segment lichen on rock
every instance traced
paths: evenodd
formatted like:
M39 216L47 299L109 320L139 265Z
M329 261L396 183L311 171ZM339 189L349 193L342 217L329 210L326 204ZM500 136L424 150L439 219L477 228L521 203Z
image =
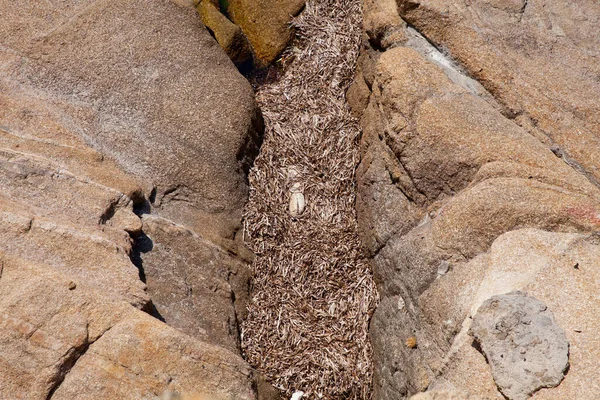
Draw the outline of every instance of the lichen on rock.
M557 324L552 313L544 303L519 291L494 296L483 303L474 317L470 332L490 365L495 382L502 393L511 400L523 400L541 388L554 387L560 384L569 366L568 360L569 346L564 330Z

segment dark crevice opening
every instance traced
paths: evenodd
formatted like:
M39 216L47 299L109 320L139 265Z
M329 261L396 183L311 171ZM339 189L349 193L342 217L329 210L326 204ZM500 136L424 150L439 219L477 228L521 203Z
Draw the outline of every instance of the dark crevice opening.
M57 378L50 389L47 396L46 395L46 400L50 400L54 395L64 381L67 375L71 370L79 359L85 354L91 344L86 338L85 343L78 347L74 349L72 353L68 356L66 361L60 366Z
M209 34L217 41L216 36L214 32L210 27L206 26L205 26Z
M147 283L143 265L143 254L150 252L154 246L152 241L146 234L142 232L137 237L133 238L133 244L130 256L132 263L138 268L140 280L145 283Z
M129 234L133 243L130 255L131 262L138 268L140 280L144 283L147 284L147 279L144 268L143 255L153 250L154 244L150 237L149 237L142 231L136 234ZM135 204L133 210L136 215L141 218L145 214L151 213L151 202L144 198ZM151 300L141 310L166 324L165 318L160 313ZM152 199L156 197L156 188L153 188L149 198Z

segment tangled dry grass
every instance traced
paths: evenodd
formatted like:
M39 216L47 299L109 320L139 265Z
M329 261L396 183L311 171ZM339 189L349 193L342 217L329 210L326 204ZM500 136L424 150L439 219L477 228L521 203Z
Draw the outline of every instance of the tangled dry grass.
M368 338L368 323L377 302L377 292L358 237L355 210L355 169L359 159L358 143L360 131L356 121L352 118L345 100L345 92L352 79L361 37L361 19L360 0L309 0L305 10L295 22L299 40L286 56L293 57L279 81L259 87L256 96L265 116L266 134L261 152L250 175L251 195L245 214L245 229L247 241L257 256L254 263L253 300L248 317L242 325L242 346L247 360L267 376L274 385L289 394L301 389L307 398L340 399L369 399L372 376L371 348ZM292 187L303 192L306 199L306 210L299 218L292 218L287 210Z

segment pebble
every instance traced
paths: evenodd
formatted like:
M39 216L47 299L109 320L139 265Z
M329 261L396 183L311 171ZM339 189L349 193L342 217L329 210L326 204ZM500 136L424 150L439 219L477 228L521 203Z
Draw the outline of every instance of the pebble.
M438 270L437 272L438 276L442 276L446 274L449 271L450 265L448 261L444 260L445 261L441 261L439 267L438 265Z
M417 341L416 337L412 336L413 337L409 337L406 341L406 346L409 348L413 349L417 347Z

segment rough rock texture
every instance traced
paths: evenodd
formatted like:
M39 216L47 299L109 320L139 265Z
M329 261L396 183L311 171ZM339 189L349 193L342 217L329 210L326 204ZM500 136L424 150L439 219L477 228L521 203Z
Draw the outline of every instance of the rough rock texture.
M470 395L453 389L444 389L440 390L436 390L428 391L414 395L409 399L413 400L481 400L481 398L477 396Z
M239 356L225 349L194 340L115 297L107 299L100 290L84 285L85 281L78 279L76 288L70 289L71 276L50 266L1 255L2 270L0 306L1 314L0 345L2 349L0 360L2 375L0 382L0 397L14 399L70 399L74 398L91 399L152 399L169 389L186 394L209 394L218 398L255 399L252 387L252 372Z
M246 174L260 143L261 120L249 85L198 20L195 10L181 1L55 1L33 4L0 0L0 192L0 399L154 399L166 392L222 399L256 399L256 375L238 354L237 323L247 300L248 252L236 237L247 192ZM163 318L170 326L148 314Z
M473 318L473 322L469 332L475 339L490 365L494 380L502 393L509 399L525 399L538 390L544 387L555 387L561 382L568 367L569 346L563 329L556 324L552 313L544 303L519 291L491 297L482 304Z
M199 22L193 9L162 0L149 8L144 1L89 1L60 3L43 7L3 2L3 22L0 26L4 44L16 58L4 67L14 86L24 92L36 90L40 96L71 117L69 121L92 147L113 158L128 172L143 179L148 193L155 186L155 193L151 198L161 213L177 222L183 222L210 235L231 237L239 227L239 211L248 195L245 175L256 152L261 122L250 85L233 70L231 63Z
M255 64L260 67L270 64L282 52L293 37L293 33L290 27L292 17L297 15L304 8L305 0L228 0L226 12L234 23L239 25L253 47L255 60Z
M478 307L491 296L522 290L549 306L570 344L569 372L558 387L539 390L533 397L547 399L599 397L600 388L589 380L597 354L598 325L591 311L597 301L598 241L592 233L600 229L600 192L595 177L596 111L600 94L593 57L598 48L588 44L592 30L588 22L598 19L598 8L587 1L575 7L562 2L523 2L524 15L516 2L364 1L365 31L358 76L347 95L363 126L362 159L357 172L358 188L357 209L363 241L370 252L382 300L370 325L375 361L374 394L375 399L401 399L423 390L454 388L485 399L502 398L485 358L473 347L468 331ZM568 40L563 38L550 45L542 14L552 12L553 18L573 27ZM580 12L581 26L565 21ZM410 337L416 337L417 347L405 345ZM521 14L525 21L508 23Z
M159 316L168 324L191 336L216 343L235 352L239 350L239 336L237 321L244 318L248 301L250 273L247 265L183 226L177 225L170 221L156 216L145 215L142 219L144 233L148 237L139 241L140 261L146 277L146 282Z
M128 318L121 323L114 326L99 339L93 343L70 371L61 386L54 394L54 399L96 399L100 398L111 399L150 399L167 391L203 398L246 399L254 399L255 395L252 385L252 372L244 361L237 355L218 347L194 340L163 324L159 321L145 314L139 314L137 318ZM118 384L110 384L115 375L121 377Z
M239 69L248 69L252 64L252 49L246 37L239 26L230 21L227 17L223 15L218 7L218 3L215 5L212 1L204 0L198 4L197 8L200 18L230 58Z
M600 37L596 32L600 17L600 4L593 0L585 0L576 2L547 0L487 0L483 1L401 0L399 4L400 15L439 47L446 49L472 76L482 83L506 109L506 114L544 141L560 147L565 155L580 164L583 170L597 181L600 177L600 166L597 161L600 155L600 106L598 102L600 66Z

